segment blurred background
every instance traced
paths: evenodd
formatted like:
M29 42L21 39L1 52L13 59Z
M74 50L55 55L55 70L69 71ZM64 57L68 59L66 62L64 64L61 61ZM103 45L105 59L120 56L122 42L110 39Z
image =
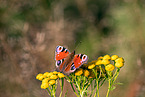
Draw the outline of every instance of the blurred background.
M115 90L111 92L110 97L145 97L145 0L0 0L0 97L49 97L46 90L39 89L41 82L35 79L36 75L41 72L42 73L55 70L55 65L54 54L56 46L61 45L67 48L71 51L73 51L77 45L76 53L83 53L88 55L90 61L97 59L99 56L107 54L111 55L116 54L125 59L125 66L121 69L119 77L117 81L124 84L117 86ZM67 97L75 97L73 92L68 83L65 83L65 87L64 92L68 91ZM105 97L107 90L107 84L100 88L100 97ZM58 87L58 94L60 89Z

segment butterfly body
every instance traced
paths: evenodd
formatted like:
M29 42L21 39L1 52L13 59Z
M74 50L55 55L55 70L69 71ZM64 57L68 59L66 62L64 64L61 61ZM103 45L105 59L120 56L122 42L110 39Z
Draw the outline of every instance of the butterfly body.
M73 72L83 64L87 62L88 58L87 55L83 54L76 54L75 56L75 51L74 51L71 53L65 48L61 46L57 46L55 53L56 66L56 70L65 74L68 75Z

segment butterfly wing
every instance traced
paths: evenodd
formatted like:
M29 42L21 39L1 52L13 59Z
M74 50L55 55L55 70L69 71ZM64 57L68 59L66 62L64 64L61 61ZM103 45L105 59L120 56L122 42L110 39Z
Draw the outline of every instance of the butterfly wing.
M64 70L64 72L63 70L64 74L67 74L68 75L73 72L82 65L87 62L88 58L87 55L83 54L78 54L76 55L75 55L72 61L73 62L70 62Z
M63 59L70 53L69 50L68 50L62 46L57 46L56 48L55 55L55 59L56 61L59 60Z
M74 56L74 60L73 58L75 68L79 68L82 64L87 63L88 59L88 56L84 54L78 54Z
M62 71L63 67L63 64L65 59L68 55L70 53L69 50L68 50L62 46L57 46L56 49L55 53L56 67L57 71Z

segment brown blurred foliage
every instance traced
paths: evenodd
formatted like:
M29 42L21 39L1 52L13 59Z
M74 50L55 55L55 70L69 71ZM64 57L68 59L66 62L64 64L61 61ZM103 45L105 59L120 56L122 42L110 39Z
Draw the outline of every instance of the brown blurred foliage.
M54 54L56 45L61 45L67 47L71 52L78 45L76 49L76 53L84 53L88 55L90 61L97 58L98 56L106 54L116 54L125 59L125 65L122 69L118 81L123 83L123 85L119 86L111 93L110 97L145 97L145 11L144 13L145 5L145 1L143 0L78 0L22 0L0 0L0 79L0 97L48 97L47 92L40 89L40 82L35 79L36 75L41 72L51 71L55 70L55 65ZM71 89L68 83L66 81L64 92L68 91L67 97L74 97ZM106 94L107 85L103 86L100 91L102 97ZM59 94L59 88L58 91Z

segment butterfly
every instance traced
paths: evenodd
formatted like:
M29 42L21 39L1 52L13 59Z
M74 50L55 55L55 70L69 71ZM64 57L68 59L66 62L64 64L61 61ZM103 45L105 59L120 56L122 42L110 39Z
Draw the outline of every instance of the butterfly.
M85 63L87 63L88 57L87 55L83 54L75 54L75 49L71 54L70 51L62 46L57 46L56 49L55 53L56 67L56 71L64 73L66 75L68 75L73 72Z

